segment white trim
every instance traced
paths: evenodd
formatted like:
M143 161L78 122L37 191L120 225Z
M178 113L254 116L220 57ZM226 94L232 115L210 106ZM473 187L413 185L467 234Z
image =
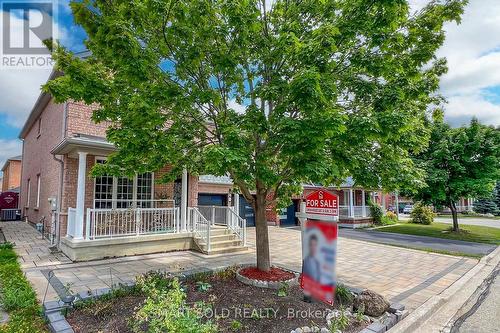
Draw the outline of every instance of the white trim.
M26 207L30 207L31 201L31 178L28 178L27 183L27 198Z
M37 191L36 204L36 208L39 208L40 206L40 200L41 188L40 190L41 184L41 174L37 174Z

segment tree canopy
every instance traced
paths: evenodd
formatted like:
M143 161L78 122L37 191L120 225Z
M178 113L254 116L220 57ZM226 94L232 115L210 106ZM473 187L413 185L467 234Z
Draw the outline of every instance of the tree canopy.
M437 113L431 126L432 130L431 137L428 149L416 155L415 161L425 172L425 180L426 186L420 189L414 197L427 203L437 206L447 206L452 211L454 223L454 230L458 231L458 225L456 203L460 198L478 198L490 196L500 176L500 130L480 124L476 119L471 120L470 125L457 128L452 128L443 121L442 114Z
M64 75L46 84L45 89L59 101L72 99L98 105L93 119L112 122L106 136L119 150L107 161L107 171L131 173L155 170L166 164L173 165L173 177L183 168L195 173L229 174L237 187L256 210L258 267L265 270L269 269L269 249L264 207L271 201L290 198L290 193L298 191L303 182L338 183L349 174L361 185L391 189L415 185L420 174L409 155L425 148L428 137L425 120L425 111L442 100L436 93L441 75L446 72L446 61L434 55L445 39L443 24L448 21L458 21L466 0L433 1L419 12L411 13L407 0L305 0L301 1L227 0L146 0L124 1L85 0L70 3L76 20L87 32L86 46L92 53L87 59L80 59L57 45L54 50L57 67Z

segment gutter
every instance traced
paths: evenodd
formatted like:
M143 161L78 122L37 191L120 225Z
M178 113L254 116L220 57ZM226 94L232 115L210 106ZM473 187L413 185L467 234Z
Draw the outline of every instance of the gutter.
M62 197L63 193L64 171L64 162L62 158L57 158L56 155L53 155L54 160L56 160L60 165L59 186L57 198L56 217L56 244L57 248L59 248L61 237L61 217ZM68 104L69 103L65 102L63 108L63 123L61 136L63 140L66 136L67 126L67 118Z

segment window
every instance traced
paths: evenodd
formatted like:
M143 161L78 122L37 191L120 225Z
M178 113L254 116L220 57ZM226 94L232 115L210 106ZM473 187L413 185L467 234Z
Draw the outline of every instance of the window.
M36 203L36 207L37 209L40 205L40 201L41 185L41 178L39 173L37 176L37 192Z
M39 137L41 134L42 121L41 117L39 118L38 119L38 128L37 133Z
M123 208L127 208L135 206L145 208L149 208L153 206L151 200L153 197L153 173L144 173L146 174L137 175L132 179L125 177L114 177L110 175L104 175L95 179L94 200L94 208L102 209ZM96 163L105 163L105 159L99 158L101 159L96 159Z
M137 176L137 199L138 207L147 208L151 208L151 201L153 193L152 191L153 185L153 177L152 173L146 173Z
M29 178L27 181L27 196L26 207L30 207L31 188L31 182Z

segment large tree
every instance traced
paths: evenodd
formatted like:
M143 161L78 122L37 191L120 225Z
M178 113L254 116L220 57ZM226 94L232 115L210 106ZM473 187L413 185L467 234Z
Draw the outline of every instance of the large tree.
M452 128L443 121L443 113L436 112L433 118L431 138L428 148L415 157L416 162L425 172L425 180L426 186L421 188L414 196L414 198L436 206L442 206L449 207L452 213L454 231L459 231L456 202L461 198L476 198L490 196L500 176L500 130L480 124L476 119L471 120L470 125L457 128Z
M267 205L298 191L302 182L338 183L345 175L352 175L358 184L396 189L403 185L413 186L418 173L409 155L425 146L427 135L424 118L426 109L440 99L435 95L440 77L446 70L445 60L436 58L435 53L444 41L443 22L459 21L465 0L434 1L419 12L411 13L407 0L304 0L300 1L230 0L85 0L70 3L76 20L87 32L86 46L92 53L87 59L79 59L58 45L53 48L57 67L64 75L48 83L44 88L59 101L74 99L98 106L93 119L113 123L107 133L108 140L117 145L119 151L108 160L106 171L130 173L154 170L166 164L173 164L172 177L185 168L195 173L229 174L237 187L254 208L256 215L257 265L262 271L270 268L269 240L265 213Z

